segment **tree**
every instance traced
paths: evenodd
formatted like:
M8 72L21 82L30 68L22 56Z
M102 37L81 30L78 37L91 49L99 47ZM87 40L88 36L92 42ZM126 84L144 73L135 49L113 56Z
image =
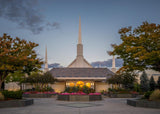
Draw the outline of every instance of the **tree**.
M150 89L150 91L154 91L156 87L156 84L154 79L152 75L149 81Z
M41 64L43 64L44 63L40 60L42 59L37 58L37 55L34 49L34 48L38 46L39 45L33 42L27 42L27 41L22 39L22 40L17 37L15 39L10 37L11 36L7 36L7 34L4 34L3 37L0 37L0 88L2 83L6 79L9 73L14 73L16 71L22 71L24 73L30 74L31 71L35 71L39 70L40 67L41 69Z
M136 83L136 76L135 72L130 71L132 72L130 72L128 69L124 69L124 67L123 67L119 69L120 70L115 73L117 74L113 76L107 80L108 83L115 84L121 84L127 89L133 89L134 83L135 81Z
M22 91L22 84L25 78L25 73L24 73L20 71L15 71L14 73L10 73L7 77L6 76L5 83L14 82L18 83L19 86L20 84L20 88Z
M43 88L49 87L48 86L48 84L53 84L56 80L52 75L50 72L47 72L43 74L37 73L32 73L31 75L26 78L25 79L24 83L30 83L32 86L37 87L42 89Z
M147 75L145 71L144 70L140 78L140 86L142 91L145 92L149 90L149 81Z
M157 86L159 90L160 88L160 76L159 76L157 82Z
M122 43L118 45L114 44L110 45L115 49L112 51L107 52L111 55L116 55L120 58L122 58L124 62L123 66L128 68L133 71L134 70L139 70L143 71L143 70L148 68L160 71L160 26L158 23L157 25L153 23L143 22L144 23L133 30L132 31L132 27L126 27L119 30L120 37L122 41Z

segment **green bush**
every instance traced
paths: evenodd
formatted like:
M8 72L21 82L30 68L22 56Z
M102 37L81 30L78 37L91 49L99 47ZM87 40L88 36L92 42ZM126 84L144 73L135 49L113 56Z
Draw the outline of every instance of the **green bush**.
M6 91L2 91L3 96L4 94L5 99L11 98L14 99L22 99L22 96L23 92L21 91L10 91L4 90Z
M4 96L0 91L0 100L4 100Z
M149 99L152 100L156 101L160 101L160 90L156 89L158 90L152 91L154 92L150 95Z
M41 92L48 91L54 91L54 89L51 89L53 88L49 86L41 88L40 86L36 86L34 90L32 87L32 91L37 91Z
M144 99L149 99L150 95L154 92L153 91L149 91L144 94Z
M140 84L136 83L134 85L134 91L139 92L141 91Z

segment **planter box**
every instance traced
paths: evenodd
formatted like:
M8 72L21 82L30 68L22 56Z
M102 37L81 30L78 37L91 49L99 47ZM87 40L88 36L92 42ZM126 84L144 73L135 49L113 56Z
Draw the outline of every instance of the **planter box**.
M137 94L109 94L109 97L114 98L135 98L139 95Z
M160 110L160 102L154 101L143 100L135 99L134 100L128 99L127 102L127 104L132 106L139 107L153 108L159 108Z
M4 108L13 107L21 107L31 105L35 102L34 101L33 99L23 99L19 100L14 100L4 101L0 101L0 108Z
M57 97L58 100L69 101L91 101L102 100L102 96L100 95L58 95L58 99Z
M58 100L69 101L69 95L58 95L58 99L57 97Z
M53 94L23 94L22 97L27 98L51 98L57 95Z
M89 101L102 100L102 95L89 95Z
M69 95L69 101L89 101L89 95Z

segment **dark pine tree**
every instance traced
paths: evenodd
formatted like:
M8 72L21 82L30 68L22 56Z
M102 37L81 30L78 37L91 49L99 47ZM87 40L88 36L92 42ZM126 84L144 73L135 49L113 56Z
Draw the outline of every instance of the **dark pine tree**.
M157 81L157 88L160 89L160 75Z
M150 91L154 91L156 87L156 84L152 75L149 81L150 89Z
M140 87L143 92L149 91L149 81L147 75L145 71L144 70L140 78Z

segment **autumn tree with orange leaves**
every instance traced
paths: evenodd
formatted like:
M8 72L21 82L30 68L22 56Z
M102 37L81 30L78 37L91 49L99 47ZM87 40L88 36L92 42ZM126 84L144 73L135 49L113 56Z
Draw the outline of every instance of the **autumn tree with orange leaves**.
M24 73L30 74L31 71L38 71L41 66L44 63L40 60L42 59L37 58L37 55L34 49L34 48L38 46L39 45L33 42L28 42L25 40L21 39L17 37L15 39L10 37L11 36L7 36L7 34L4 34L3 37L0 37L0 88L2 83L5 80L9 73L14 73L16 71L20 71Z
M118 45L114 44L112 44L112 46L114 49L114 50L109 52L110 55L116 55L121 58L122 58L124 62L123 66L124 67L119 70L127 69L131 71L139 70L142 71L145 69L153 69L157 71L160 71L160 25L158 24L143 22L144 23L133 30L132 31L132 27L128 27L120 29L119 32L122 43Z
M122 43L118 45L114 44L110 45L113 47L113 51L111 51L107 52L111 55L117 55L119 59L120 58L123 59L124 63L123 62L123 67L121 68L117 71L115 76L108 80L111 83L115 82L125 85L123 86L127 88L131 88L133 87L133 83L136 82L136 75L137 71L143 71L146 69L153 69L157 71L160 71L160 26L158 23L157 25L153 23L143 22L144 23L133 30L132 31L132 27L126 27L119 30L120 37L122 41Z

